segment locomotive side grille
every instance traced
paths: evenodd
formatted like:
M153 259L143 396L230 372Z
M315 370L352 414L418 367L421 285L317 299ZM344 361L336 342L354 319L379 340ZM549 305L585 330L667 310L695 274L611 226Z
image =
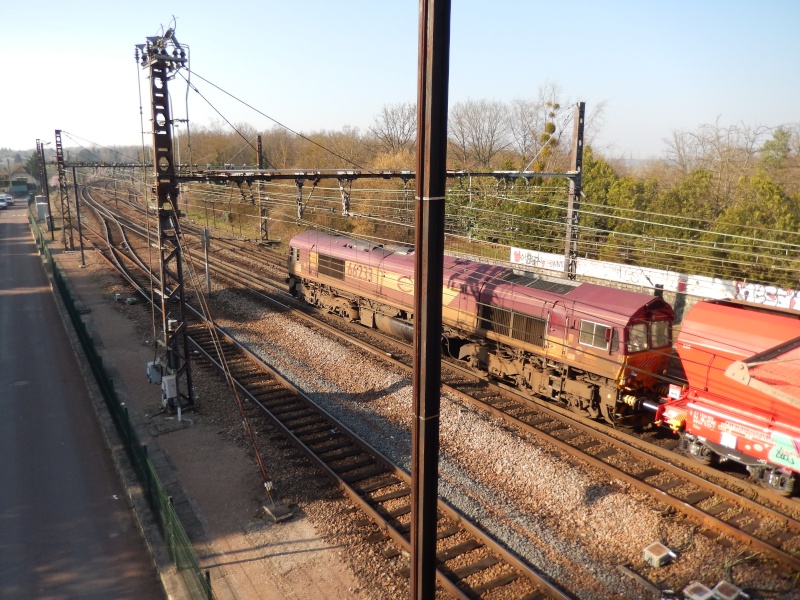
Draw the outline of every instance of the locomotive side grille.
M512 337L526 343L533 344L540 347L544 347L544 341L546 321L543 319L514 312L513 319Z
M344 280L345 276L345 260L340 259L320 254L318 256L318 270L320 275L324 275L338 279Z
M479 327L487 331L493 331L501 335L508 336L512 318L512 312L508 310L487 305L481 305L481 315Z
M538 346L543 348L545 342L546 320L497 307L486 305L481 305L479 327L487 331L492 331L505 336L509 336L520 341Z

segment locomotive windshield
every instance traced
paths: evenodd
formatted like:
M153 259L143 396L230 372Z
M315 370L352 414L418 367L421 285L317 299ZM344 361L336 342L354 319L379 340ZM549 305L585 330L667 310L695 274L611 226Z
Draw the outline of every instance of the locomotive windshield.
M638 323L630 326L628 333L628 352L631 353L647 350L649 346L648 341L647 323Z
M628 353L633 353L655 348L662 348L671 344L671 333L670 322L665 320L650 322L641 322L631 325L627 330L627 349Z
M660 321L655 321L651 323L651 334L652 346L655 348L670 346L672 342L671 337L671 323L667 320L662 320Z

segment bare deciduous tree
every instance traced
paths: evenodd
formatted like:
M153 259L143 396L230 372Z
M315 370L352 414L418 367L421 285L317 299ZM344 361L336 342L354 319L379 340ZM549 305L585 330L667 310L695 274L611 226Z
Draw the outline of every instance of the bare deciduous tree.
M792 123L794 124L785 125L784 127L790 134L789 143L790 151L795 155L800 155L800 123Z
M448 130L449 145L462 167L469 168L491 169L494 156L510 145L508 129L507 107L502 102L485 100L468 100L454 104L450 112Z
M383 105L369 130L378 141L382 151L388 154L396 154L403 151L413 152L415 148L416 134L416 104L408 102L388 105Z
M701 168L713 173L717 183L717 192L720 198L730 199L735 190L740 177L750 175L755 167L759 149L765 137L769 132L769 128L762 126L749 126L745 124L722 126L719 116L713 124L702 124L695 132L674 131L671 139L662 140L669 146L666 153L669 162L685 174L696 168Z
M541 145L538 140L538 136L544 127L544 112L541 105L536 101L519 98L515 98L509 105L508 113L509 129L514 149L521 157L523 166L537 153Z
M687 173L693 168L696 157L696 150L694 147L694 138L685 131L681 130L672 130L670 138L663 138L662 140L667 147L666 153L666 159L668 163L683 174Z
M573 107L574 103L567 105L562 104L561 97L563 93L559 85L546 80L539 88L537 98L533 100L519 98L512 101L508 108L508 127L514 148L521 160L521 167L540 171L555 172L564 168L570 148L563 148L562 139L572 131L573 110L561 107L566 106ZM605 107L605 102L598 104L586 119L584 130L584 140L586 144L601 128Z

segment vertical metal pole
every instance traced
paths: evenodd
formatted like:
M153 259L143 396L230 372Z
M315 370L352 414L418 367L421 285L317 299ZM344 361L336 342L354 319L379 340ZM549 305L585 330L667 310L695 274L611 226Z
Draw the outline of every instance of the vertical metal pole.
M48 208L48 216L47 214L48 227L51 233L51 240L54 240L54 222L52 214L49 191L49 188L47 180L47 173L44 152L44 145L40 140L36 140L40 163L40 176L42 179L42 185L44 190Z
M301 220L303 216L303 199L302 190L304 183L305 179L296 179L295 181L297 188L298 192L297 205L297 219Z
M62 241L65 247L65 250L74 251L73 228L68 196L68 188L66 178L61 130L55 130L56 160L59 182L59 190L61 203L62 223ZM67 243L67 230L69 233L69 243Z
M178 395L185 398L188 406L195 406L195 397L192 382L188 334L187 330L184 280L178 204L179 190L176 177L173 136L173 129L168 92L168 82L171 73L185 64L185 58L182 51L168 52L167 45L171 39L172 30L168 30L170 35L148 44L145 54L145 62L149 68L153 135L153 147L152 152L157 206L160 261L162 320L168 367L178 382ZM185 381L186 389L185 396L181 391L181 381Z
M203 245L205 260L205 262L206 295L210 296L212 292L210 275L209 256L209 251L211 235L210 231L207 227L202 230L201 239Z
M575 108L572 161L570 172L567 217L564 272L568 279L572 280L576 279L577 263L578 254L577 245L579 234L578 229L580 206L584 122L585 102L579 102Z
M413 600L426 600L435 598L439 436L440 414L442 298L445 208L447 121L450 27L450 0L420 0L417 142L415 272L414 301L415 316L414 331L414 374L413 379L414 417L412 435L411 596Z
M266 241L269 239L268 233L267 214L262 202L261 189L261 180L255 181L256 189L257 204L259 208L259 219L260 241ZM263 153L262 136L258 134L257 139L257 162L259 170L263 169L264 159Z
M72 169L76 210L76 217L78 225L78 234L81 259L81 267L85 267L84 247L82 241L82 229L79 204L79 197L76 172L76 169L73 165Z

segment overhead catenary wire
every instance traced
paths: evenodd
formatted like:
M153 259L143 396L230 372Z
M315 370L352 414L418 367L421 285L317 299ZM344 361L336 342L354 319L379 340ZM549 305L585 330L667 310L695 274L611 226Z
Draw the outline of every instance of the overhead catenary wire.
M360 165L325 146L298 132L270 116L203 77L195 72L193 72L195 76L202 80L213 87L262 116L266 118L287 131L314 145L353 166L359 169L366 170ZM197 92L196 87L192 88Z
M731 232L714 230L716 221L692 217L661 216L638 209L607 207L584 198L585 218L579 226L579 254L584 257L681 272L702 274L729 279L759 279L769 281L770 274L782 281L795 278L800 269L800 234L782 230L774 232L775 240L763 228L738 226ZM471 243L477 242L501 252L508 247L525 248L540 252L560 254L563 247L566 198L557 193L546 199L547 192L536 186L519 188L512 194L474 193L471 203L463 192L448 204L448 213L445 225L448 238L455 240L462 236ZM369 185L362 188L352 187L350 219L403 228L393 232L401 238L396 243L407 243L413 232L413 202L409 202L400 188L379 188ZM297 183L274 181L262 183L263 196L260 206L269 208L271 222L296 224L291 215L297 209ZM227 219L220 207L221 193L226 200L230 192L229 187L197 182L184 185L188 201L206 211L209 219L212 214ZM320 184L314 191L314 206L310 206L308 216L318 223L340 213L341 195L337 188ZM243 227L249 218L258 223L258 213L245 208L247 201L234 199L233 212L241 215ZM686 271L687 264L704 271ZM337 227L345 234L353 229Z

